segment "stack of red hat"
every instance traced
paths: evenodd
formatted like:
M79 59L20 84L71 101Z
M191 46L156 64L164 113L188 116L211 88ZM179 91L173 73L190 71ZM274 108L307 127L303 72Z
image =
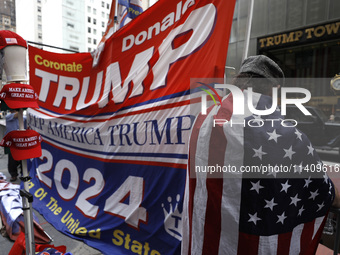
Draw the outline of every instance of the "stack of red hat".
M12 155L15 160L21 160L33 158L40 157L42 153L41 148L41 144L42 138L40 134L33 130L15 130L8 133L3 139L0 143L0 146L9 147ZM39 108L37 101L38 100L38 96L35 92L32 86L27 84L13 83L5 84L0 92L1 110L13 109L28 108Z

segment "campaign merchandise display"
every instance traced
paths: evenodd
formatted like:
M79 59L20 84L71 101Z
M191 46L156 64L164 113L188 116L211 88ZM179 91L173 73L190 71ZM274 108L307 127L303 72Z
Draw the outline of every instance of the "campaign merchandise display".
M4 85L1 91L0 92L0 100L4 101L7 106L12 109L26 108L28 107L35 108L39 108L39 106L37 102L38 98L38 96L35 92L32 86L28 84L13 83L9 83L9 84ZM3 109L3 103L2 105L2 111Z
M190 83L192 78L224 77L227 50L235 0L177 0L169 1L161 0L106 39L94 53L63 54L48 52L29 45L30 83L39 96L39 109L28 108L27 124L42 136L42 156L28 162L31 178L30 193L34 194L33 206L56 228L67 235L81 240L107 254L179 254L182 240L183 202L188 156L188 143L192 125L195 117L190 115Z
M29 183L30 178L28 174L27 163L26 159L33 157L39 157L41 154L41 146L40 148L41 137L36 132L24 131L24 123L23 108L32 107L38 108L37 97L32 87L26 84L19 84L27 80L27 64L26 60L27 48L27 42L20 36L13 32L5 30L0 30L0 47L1 55L0 62L1 76L4 69L8 84L4 86L1 92L1 110L15 109L19 109L17 117L20 131L13 131L6 136L1 143L1 146L9 146L14 160L22 160L22 174L21 179L23 182L23 189L20 190L20 198L22 198L22 208L24 215L24 225L26 241L26 254L33 254L35 244L34 237L34 230L32 206L31 204L33 196L29 192ZM5 220L7 221L11 217L7 217Z
M41 150L41 144L42 138L40 134L33 130L13 130L4 137L0 143L0 146L9 147L12 155L14 159L18 161L33 158L40 157L42 153Z

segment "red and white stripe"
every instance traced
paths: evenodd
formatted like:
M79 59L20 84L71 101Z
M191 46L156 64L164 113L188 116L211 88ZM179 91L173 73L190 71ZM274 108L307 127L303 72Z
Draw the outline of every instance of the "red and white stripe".
M229 120L232 116L234 122L241 121L252 114L247 113L243 116L233 116L227 109L232 109L232 95L223 101L223 107L215 106L209 109L207 115L198 117L194 125L191 136L189 166L187 184L184 204L183 217L183 227L182 254L188 254L231 255L238 254L242 255L249 254L314 254L321 234L325 217L320 217L311 222L296 226L292 232L269 236L255 236L239 232L239 220L241 199L242 175L235 173L233 177L228 172L228 176L212 175L205 173L195 173L195 166L224 165L231 165L239 168L243 163L244 152L243 145L244 129L237 125L226 125L212 128L213 118ZM254 106L258 103L260 95L253 97ZM307 247L304 251L300 247Z

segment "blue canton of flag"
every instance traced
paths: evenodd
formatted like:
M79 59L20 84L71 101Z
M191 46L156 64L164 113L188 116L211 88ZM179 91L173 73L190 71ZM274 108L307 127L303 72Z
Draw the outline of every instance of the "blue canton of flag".
M244 129L244 165L254 169L261 169L262 173L247 173L243 174L240 216L240 231L247 234L267 237L261 239L273 240L271 237L286 233L292 238L301 238L302 233L311 236L316 233L305 231L305 223L312 222L317 218L325 216L334 198L334 190L331 182L326 173L317 170L322 168L322 164L312 145L307 137L290 123L285 121L279 110L268 116L249 116L245 120L246 125ZM272 103L270 97L261 96L257 106L259 110L269 109Z
M118 16L119 28L121 28L122 27L128 23L133 19L143 12L142 3L142 1L140 0L118 0L119 7L118 8Z

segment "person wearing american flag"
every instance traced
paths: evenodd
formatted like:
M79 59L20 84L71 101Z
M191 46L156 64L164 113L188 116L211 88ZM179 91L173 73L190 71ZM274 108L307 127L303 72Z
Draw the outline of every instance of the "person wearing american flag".
M274 61L263 55L247 57L241 65L240 71L233 81L233 85L241 89L245 100L241 100L245 110L243 115L234 114L236 107L241 107L236 102L238 98L232 92L222 99L222 105L215 105L207 109L207 115L200 114L196 119L190 139L189 166L189 175L185 201L188 205L187 213L184 213L182 254L221 254L225 255L248 254L315 254L329 210L331 206L340 207L340 198L336 188L328 176L317 153L306 135L296 128L294 124L287 121L273 102L276 96L273 92L285 83L284 73ZM251 99L254 108L267 114L256 114L250 111L246 101Z

